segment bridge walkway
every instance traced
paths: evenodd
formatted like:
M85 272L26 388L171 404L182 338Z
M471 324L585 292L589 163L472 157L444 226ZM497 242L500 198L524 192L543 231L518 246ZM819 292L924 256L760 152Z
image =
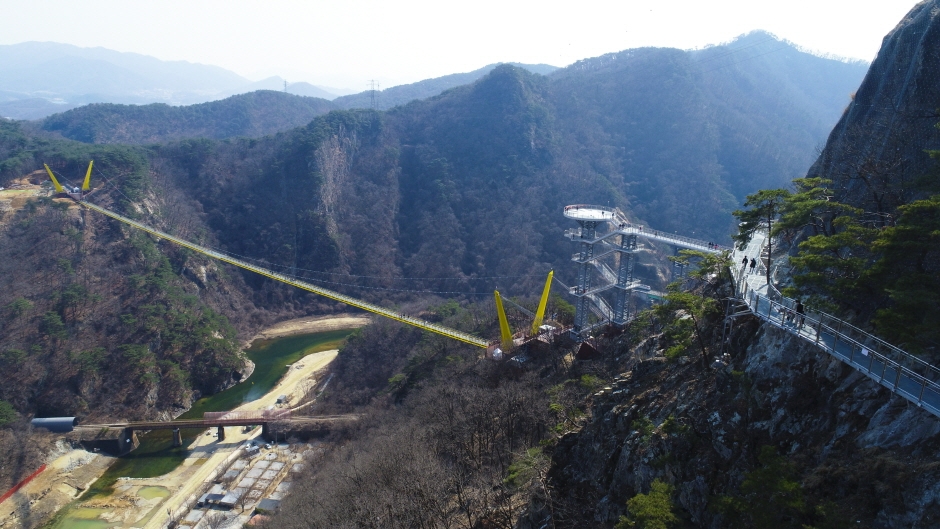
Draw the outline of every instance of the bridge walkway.
M742 266L735 273L737 297L746 303L751 312L766 322L812 344L845 363L900 396L940 418L940 369L880 339L828 314L807 310L803 320L795 311L795 300L783 297L773 286L766 283L765 268L769 262L761 257L766 247L766 234L761 233L754 236L744 251L736 250L732 255L732 262L736 269L742 257L757 258L761 264L754 273L749 273L749 266Z
M173 236L135 221L90 202L83 200L78 202L84 207L102 214L157 237L174 243L212 258L259 274L278 281L349 305L369 312L482 348L488 348L488 341L476 336L394 311L371 303L302 281L267 269Z
M599 222L607 222L612 227L609 231L598 236L594 239L583 241L592 244L601 242L618 235L635 235L641 238L664 243L680 248L700 251L707 253L719 254L725 251L733 251L731 247L722 246L702 240L632 224L623 211L618 208L612 208L594 205L571 205L565 207L564 212L566 217L576 220L591 220ZM572 229L566 232L570 237L580 230ZM580 233L576 233L579 238Z

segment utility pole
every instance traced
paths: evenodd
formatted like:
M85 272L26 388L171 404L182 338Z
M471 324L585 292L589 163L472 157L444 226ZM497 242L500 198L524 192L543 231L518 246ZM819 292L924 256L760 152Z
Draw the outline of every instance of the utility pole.
M284 92L287 93L287 89L288 83L286 79L284 81Z
M369 80L369 86L371 102L371 110L377 110L376 92L379 88L379 83L375 80Z

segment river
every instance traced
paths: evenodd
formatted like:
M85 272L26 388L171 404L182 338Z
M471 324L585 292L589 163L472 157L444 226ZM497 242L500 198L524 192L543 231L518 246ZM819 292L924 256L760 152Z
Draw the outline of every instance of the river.
M259 399L272 389L287 370L289 365L309 354L338 348L345 338L352 333L353 329L342 329L266 340L256 340L246 352L247 357L256 364L254 371L248 379L224 391L198 400L180 419L201 418L204 412L230 410L244 403ZM122 477L141 478L161 476L177 468L184 460L195 437L205 430L183 430L183 447L172 448L169 430L151 432L141 437L140 446L131 453L116 460L100 478L78 499L62 509L45 527L49 529L70 528L106 528L114 526L101 520L93 519L82 505L85 501L111 495L118 479Z

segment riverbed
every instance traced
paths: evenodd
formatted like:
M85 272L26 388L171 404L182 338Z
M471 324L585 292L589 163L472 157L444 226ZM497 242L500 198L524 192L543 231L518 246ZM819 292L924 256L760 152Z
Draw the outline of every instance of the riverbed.
M209 458L215 449L231 448L242 435L230 435L224 443L205 438L205 430L184 430L184 446L172 448L168 431L155 431L142 437L140 447L126 456L117 459L79 498L60 510L44 528L84 527L98 529L146 525L159 506L161 514L173 498L153 494L160 480L174 481L198 471L198 467L209 462ZM283 384L288 381L300 385L299 374L306 378L313 374L310 368L323 369L335 356L335 350L354 329L348 328L335 329L336 322L330 322L334 329L310 334L293 334L280 338L255 340L245 354L255 365L254 372L245 381L217 394L198 400L180 419L198 418L208 411L223 411L250 407L263 397L265 402L274 398L273 393L285 392L299 399L301 391ZM140 507L146 507L148 520L133 519ZM369 321L358 318L341 323L357 327ZM315 321L315 328L323 328L323 319ZM296 371L300 364L309 364L304 371ZM296 370L285 377L292 365ZM195 452L200 454L198 458L192 457ZM282 384L274 387L283 377Z

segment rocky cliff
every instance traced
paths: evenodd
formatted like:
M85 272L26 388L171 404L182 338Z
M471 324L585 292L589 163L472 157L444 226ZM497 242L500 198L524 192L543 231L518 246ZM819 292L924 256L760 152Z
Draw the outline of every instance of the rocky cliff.
M830 135L827 144L807 176L820 176L833 180L839 195L836 200L853 204L867 211L891 216L898 206L923 197L926 182L921 179L930 171L930 159L925 150L940 148L940 131L936 126L940 118L940 16L940 1L928 0L919 4L884 38L883 45L851 103Z
M739 325L726 364L715 371L704 370L699 363L668 363L656 349L656 339L645 342L632 353L644 359L593 397L593 415L583 428L562 438L554 451L551 475L558 501L572 526L608 526L626 512L626 501L637 494L648 492L655 478L675 486L674 499L685 522L697 527L757 526L758 512L729 508L737 498L750 503L750 509L771 510L781 527L826 527L849 523L857 527L928 527L940 521L940 469L935 462L940 454L940 420L895 396L847 366L785 332L752 319ZM744 482L760 476L759 471L775 465L784 470L802 502L798 505L747 494ZM528 518L535 527L543 512L532 511ZM762 483L765 491L774 491L775 483ZM766 458L767 447L778 459Z

